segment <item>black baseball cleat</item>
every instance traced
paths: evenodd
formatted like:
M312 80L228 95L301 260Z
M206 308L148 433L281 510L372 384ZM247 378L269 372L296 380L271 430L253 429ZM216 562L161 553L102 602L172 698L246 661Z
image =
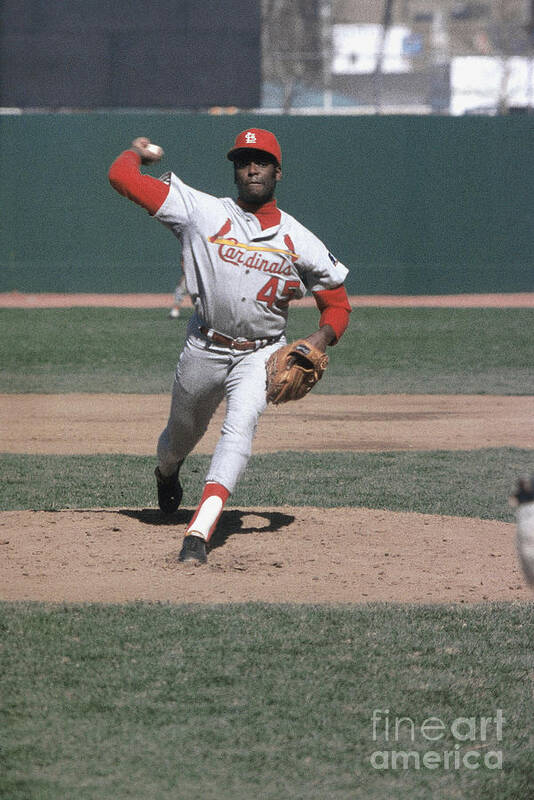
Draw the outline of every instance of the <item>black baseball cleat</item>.
M207 563L206 544L204 539L194 535L185 535L182 548L178 558L178 562L195 562L198 564L203 564Z
M182 499L183 491L178 478L179 468L170 476L166 477L161 474L159 467L155 467L155 474L157 483L158 499L159 506L162 512L168 514L174 513L178 508Z

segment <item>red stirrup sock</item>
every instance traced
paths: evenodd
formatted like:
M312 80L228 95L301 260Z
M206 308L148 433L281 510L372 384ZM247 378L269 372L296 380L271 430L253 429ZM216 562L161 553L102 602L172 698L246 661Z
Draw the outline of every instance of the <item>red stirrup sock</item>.
M207 543L213 533L220 517L225 503L230 495L229 491L219 483L211 482L205 484L204 490L199 505L186 531L186 535L196 535L202 537Z

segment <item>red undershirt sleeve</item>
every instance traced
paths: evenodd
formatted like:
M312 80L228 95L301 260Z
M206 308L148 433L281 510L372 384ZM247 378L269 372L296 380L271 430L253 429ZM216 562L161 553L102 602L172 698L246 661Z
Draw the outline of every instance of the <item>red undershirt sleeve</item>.
M118 156L109 169L108 176L110 183L116 191L144 208L152 215L156 213L168 195L170 187L165 183L148 175L142 174L139 170L141 163L141 156L133 150L126 150Z
M345 288L342 284L333 289L318 291L313 293L317 305L321 314L319 328L329 323L336 335L336 341L331 343L334 344L340 339L348 324L351 308Z

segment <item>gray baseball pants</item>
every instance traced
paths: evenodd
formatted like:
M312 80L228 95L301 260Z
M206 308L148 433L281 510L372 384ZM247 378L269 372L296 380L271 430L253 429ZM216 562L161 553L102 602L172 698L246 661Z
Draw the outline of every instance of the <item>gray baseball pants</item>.
M190 331L176 369L172 392L170 413L167 425L159 438L157 452L160 469L163 475L171 475L179 464L194 448L204 434L213 415L221 402L226 399L226 412L220 435L205 480L219 483L232 493L249 460L259 417L266 407L266 386L265 363L269 356L286 341L283 337L275 343L253 351L237 351L216 345L195 331Z

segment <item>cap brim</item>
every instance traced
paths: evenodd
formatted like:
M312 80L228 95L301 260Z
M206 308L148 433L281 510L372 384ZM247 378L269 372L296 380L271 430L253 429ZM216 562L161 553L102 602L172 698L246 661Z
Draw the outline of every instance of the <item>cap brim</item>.
M235 158L239 153L246 152L255 151L261 153L263 153L273 159L278 166L280 166L280 162L276 156L276 155L270 152L259 147L250 146L246 147L236 147L231 149L227 154L227 159L233 162Z

